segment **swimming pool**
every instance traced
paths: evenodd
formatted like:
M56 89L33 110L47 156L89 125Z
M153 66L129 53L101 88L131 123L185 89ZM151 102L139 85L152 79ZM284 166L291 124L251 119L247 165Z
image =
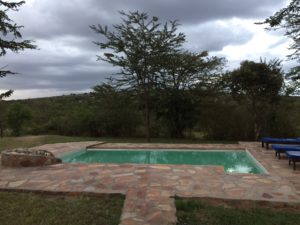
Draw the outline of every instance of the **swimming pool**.
M244 173L265 174L266 170L258 163L248 151L240 150L241 151L233 150L181 150L160 149L154 150L122 150L103 149L99 150L82 150L64 155L61 158L63 162L74 163L115 163L119 164L123 163L146 164L165 164L188 165L214 165L223 166L225 171L228 173Z

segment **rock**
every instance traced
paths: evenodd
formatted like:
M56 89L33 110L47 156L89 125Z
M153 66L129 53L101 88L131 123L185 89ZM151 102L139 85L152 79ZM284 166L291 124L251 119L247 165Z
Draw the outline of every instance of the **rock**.
M44 150L38 150L40 149L35 150L18 148L19 149L7 150L2 152L1 155L1 162L2 166L17 167L22 167L43 166L50 165L54 164L61 163L61 159L55 158L55 156L51 152Z

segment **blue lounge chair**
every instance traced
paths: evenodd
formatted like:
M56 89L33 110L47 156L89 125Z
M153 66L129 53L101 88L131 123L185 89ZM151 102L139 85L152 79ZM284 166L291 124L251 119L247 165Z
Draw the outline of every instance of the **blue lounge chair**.
M289 160L289 164L290 166L292 161L293 163L293 170L296 170L296 162L300 162L300 151L287 151L286 154Z
M275 150L275 156L278 156L279 160L280 158L280 153L284 153L288 151L299 151L300 153L300 146L283 145L272 145L272 149Z
M265 137L261 139L262 145L262 147L264 147L266 143L266 148L269 149L269 144L299 144L300 146L300 138L277 138Z

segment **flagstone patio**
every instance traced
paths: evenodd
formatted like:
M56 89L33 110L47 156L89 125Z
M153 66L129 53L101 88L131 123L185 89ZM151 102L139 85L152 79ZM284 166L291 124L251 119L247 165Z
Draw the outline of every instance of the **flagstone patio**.
M300 203L300 167L295 171L289 166L287 160L275 158L272 150L265 150L261 148L260 143L241 142L235 145L215 145L195 144L191 145L179 144L114 144L100 143L96 148L174 148L217 149L248 149L252 154L270 173L266 175L250 174L225 174L223 167L217 166L166 165L114 164L70 164L66 163L42 167L20 168L11 168L0 166L0 189L4 190L62 192L76 193L80 192L95 193L123 193L126 197L121 220L122 225L176 224L174 196L185 197L206 197L232 199L239 199L271 201L290 203ZM96 142L81 142L77 143L49 144L38 147L53 152L57 157L67 152L80 149L96 144Z

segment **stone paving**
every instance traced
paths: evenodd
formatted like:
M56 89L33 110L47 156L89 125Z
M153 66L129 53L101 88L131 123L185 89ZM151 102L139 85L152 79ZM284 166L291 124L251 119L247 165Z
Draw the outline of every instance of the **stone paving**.
M238 144L175 144L169 143L165 144L155 143L112 143L100 142L102 143L92 144L88 147L90 148L99 149L125 149L123 148L130 149L153 149L151 150L160 149L178 149L182 150L189 149L222 149L239 150L244 149L244 147Z
M283 159L279 160L275 158L272 150L265 150L260 147L260 143L250 143L242 142L235 145L174 145L154 144L158 148L179 148L183 146L187 148L214 149L248 149L255 157L268 171L269 175L245 174L225 174L223 167L217 166L164 165L116 164L70 164L66 163L43 167L27 168L11 168L0 166L0 189L11 190L18 190L64 192L113 193L120 193L126 195L121 220L121 225L137 225L176 224L174 196L185 197L207 197L231 199L241 199L286 202L300 202L300 167L295 171L289 166L287 160ZM38 148L51 151L57 156L73 150L81 149L87 146L95 144L95 142L81 142L77 143L51 144L42 146ZM102 148L151 148L149 144L102 144Z

